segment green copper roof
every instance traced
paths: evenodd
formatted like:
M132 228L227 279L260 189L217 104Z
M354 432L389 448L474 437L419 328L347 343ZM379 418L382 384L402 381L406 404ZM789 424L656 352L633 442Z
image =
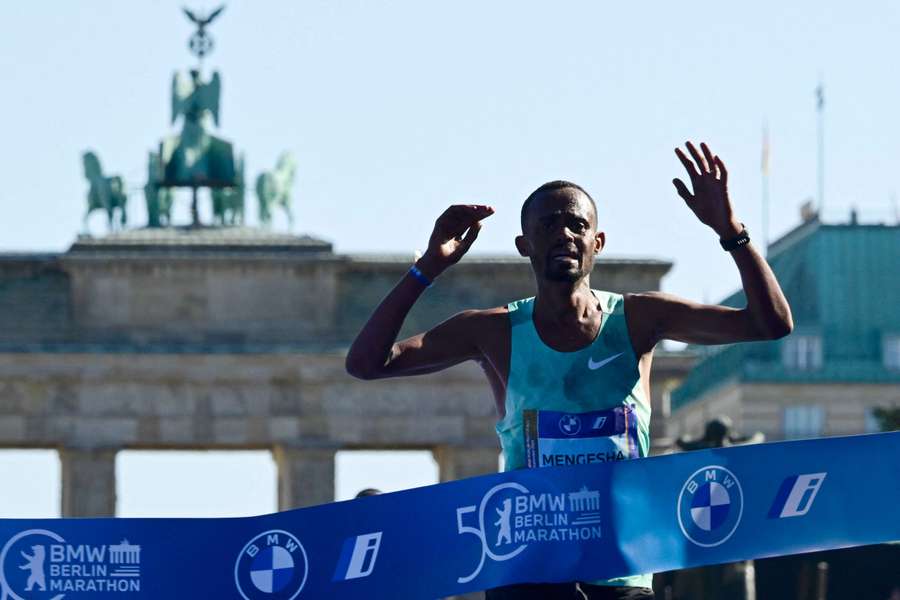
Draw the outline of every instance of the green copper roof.
M700 362L671 397L674 409L698 398L708 391L732 380L762 382L873 382L900 382L900 371L888 369L882 363L882 341L884 334L900 334L900 226L846 224L832 226L812 220L795 229L771 246L768 259L791 305L795 327L793 335L816 334L822 338L822 367L814 370L795 370L784 367L781 360L783 340L738 344L718 349ZM723 300L724 305L739 307L745 306L744 293L740 291Z

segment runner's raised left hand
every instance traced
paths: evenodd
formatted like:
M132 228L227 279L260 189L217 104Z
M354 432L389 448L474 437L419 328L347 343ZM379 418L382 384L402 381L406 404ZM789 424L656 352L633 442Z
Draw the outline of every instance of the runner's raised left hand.
M682 180L675 178L673 183L678 193L701 222L709 226L723 239L733 238L740 234L742 227L739 221L734 218L727 188L728 173L722 160L713 154L705 143L701 143L702 155L693 144L688 140L686 147L692 158L693 163L679 147L674 150L690 177L693 191L692 194Z

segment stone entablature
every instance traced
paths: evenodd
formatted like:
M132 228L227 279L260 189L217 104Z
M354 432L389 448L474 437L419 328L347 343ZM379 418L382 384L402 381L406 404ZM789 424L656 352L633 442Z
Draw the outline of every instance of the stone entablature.
M103 344L144 347L155 344L196 344L212 349L264 344L346 348L374 307L414 261L412 256L334 255L328 242L255 230L235 229L188 232L177 230L137 230L98 239L80 238L67 253L33 258L0 255L0 306L8 310L0 322L0 344ZM535 293L528 261L517 257L466 257L425 294L409 316L404 332L424 330L461 309L496 306ZM655 290L672 264L660 260L604 259L595 267L595 286L613 291ZM24 321L13 316L17 311L30 311L38 314Z

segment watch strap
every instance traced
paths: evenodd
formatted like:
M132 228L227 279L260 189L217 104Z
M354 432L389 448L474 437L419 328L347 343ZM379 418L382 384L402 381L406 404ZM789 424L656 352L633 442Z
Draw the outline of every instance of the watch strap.
M750 237L745 225L741 223L742 230L738 236L727 239L720 239L720 244L724 250L729 252L750 243Z

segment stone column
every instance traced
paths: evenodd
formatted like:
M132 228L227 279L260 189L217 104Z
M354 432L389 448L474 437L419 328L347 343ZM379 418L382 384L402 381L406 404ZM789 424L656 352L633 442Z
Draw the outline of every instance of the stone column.
M657 378L651 385L651 421L650 426L651 454L656 454L672 450L674 441L670 436L671 430L675 429L670 422L671 410L671 391L679 385L681 379L673 378Z
M273 448L273 455L276 463L278 476L278 510L284 510L333 502L335 498L335 449L318 449L299 448L280 445Z
M115 517L116 504L115 449L98 449L62 448L59 452L61 464L61 516L66 517Z
M499 469L499 449L495 447L473 447L439 446L433 449L433 454L439 467L439 478L441 482L449 481L482 475L497 473Z
M443 482L489 474L497 473L499 469L499 449L495 446L476 447L438 446L432 450L435 459L439 468L439 480ZM484 596L483 592L475 592L451 597L446 600L483 600Z

